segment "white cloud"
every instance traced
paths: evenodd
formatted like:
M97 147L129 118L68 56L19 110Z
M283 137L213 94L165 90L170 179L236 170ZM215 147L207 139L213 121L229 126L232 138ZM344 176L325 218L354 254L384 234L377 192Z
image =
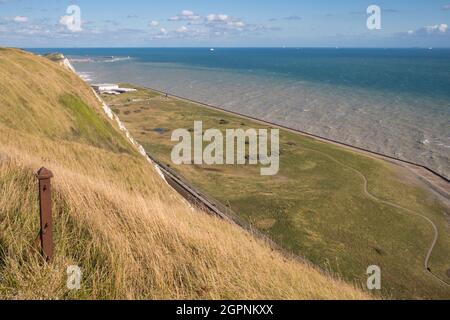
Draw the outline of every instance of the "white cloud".
M28 22L28 17L24 16L16 16L13 20L18 23L23 23Z
M159 32L155 31L152 36L157 39L181 39L208 40L212 38L223 37L230 37L239 36L247 34L257 34L268 31L273 31L273 29L263 25L246 24L243 20L224 13L213 13L203 16L201 16L190 10L183 10L181 13L168 19L169 21L180 22L184 22L182 26L178 26L174 29L161 31Z
M226 22L230 20L230 16L229 16L225 14L210 14L207 16L207 20L210 22Z
M68 25L73 23L73 17L71 16L61 16L59 22L61 25L68 26Z
M183 15L181 16L193 16L194 14L194 12L189 10L183 10L181 14Z
M448 5L444 5L442 8L442 10L446 11L450 10L450 4L446 4Z
M159 22L157 21L151 21L150 24L150 26L155 27L159 26Z
M40 36L49 35L51 32L48 28L36 25L32 25L28 27L18 31L18 33L25 35L32 36Z
M448 29L448 25L446 24L437 24L439 25L427 26L425 28L426 32L430 34L437 33L446 33Z
M255 28L246 24L245 22L239 19L233 17L226 14L209 14L206 18L206 25L210 28L217 34L217 32L221 33L234 32L251 31L251 30L255 31Z
M245 23L241 21L232 21L227 24L233 27L242 28L246 27L245 26Z
M169 32L168 30L164 28L160 28L158 33L155 35L154 36L155 39L168 39L169 37Z
M424 36L429 35L443 35L447 34L448 29L448 25L446 24L435 24L437 25L426 26L418 29L414 31L415 30L410 30L406 33L409 35L420 35Z
M197 21L201 19L201 16L194 13L193 11L189 10L181 10L183 11L179 14L168 19L170 21Z
M177 33L184 33L188 32L188 28L185 26L183 26L177 29L176 30Z

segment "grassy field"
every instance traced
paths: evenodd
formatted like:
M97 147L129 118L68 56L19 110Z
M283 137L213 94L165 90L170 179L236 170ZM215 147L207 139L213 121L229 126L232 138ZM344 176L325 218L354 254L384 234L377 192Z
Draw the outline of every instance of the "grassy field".
M286 131L281 131L281 158L280 173L274 177L261 177L258 166L206 166L192 165L176 166L171 163L170 156L174 143L170 140L172 131L179 128L193 129L194 121L203 121L204 130L214 128L223 130L231 128L265 128L261 124L174 98L168 98L150 90L141 89L137 92L114 97L108 96L104 97L137 139L151 154L170 166L198 188L228 206L248 223L265 233L283 247L348 280L365 284L368 265L379 265L382 269L382 294L387 297L424 299L437 298L450 298L450 289L428 275L424 269L424 261L434 236L433 226L424 219L374 199L364 192L364 180L356 170L367 178L369 192L382 200L390 201L428 217L437 225L440 235L430 262L431 270L443 279L450 280L446 273L450 268L450 228L449 211L417 178L404 168L330 144Z
M50 60L17 50L0 49L0 299L279 299L371 299L370 295L353 286L319 271L313 266L298 262L273 251L269 245L253 237L239 228L192 208L163 181L151 165L133 149L114 123L110 122L104 115L99 102L88 86L75 75ZM53 264L46 265L33 244L39 232L39 214L37 196L37 182L33 172L42 166L51 169L55 175L53 182L53 205L56 254ZM69 265L79 265L83 273L80 291L68 291L66 270Z

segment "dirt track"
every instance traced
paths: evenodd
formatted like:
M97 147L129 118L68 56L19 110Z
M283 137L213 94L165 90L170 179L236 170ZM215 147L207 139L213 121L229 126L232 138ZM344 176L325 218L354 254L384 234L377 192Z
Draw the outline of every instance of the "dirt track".
M366 196L375 201L395 208L405 212L405 213L396 212L399 214L418 216L430 224L434 231L434 238L432 242L425 258L424 263L425 272L440 282L444 285L450 287L450 284L445 281L434 274L429 266L429 262L431 258L433 252L439 238L439 231L435 223L431 219L420 213L416 212L392 202L383 200L376 197L375 195L371 194L368 188L369 183L367 178L364 174L357 170L337 160L331 156L325 153L307 148L303 149L318 153L328 158L342 166L354 172L363 179L364 184L363 186L363 190Z

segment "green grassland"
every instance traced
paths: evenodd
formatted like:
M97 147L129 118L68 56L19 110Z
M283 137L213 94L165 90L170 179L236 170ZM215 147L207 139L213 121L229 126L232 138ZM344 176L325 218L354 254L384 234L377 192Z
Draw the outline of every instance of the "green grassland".
M125 299L161 300L206 299L272 299L287 300L310 299L373 299L373 296L354 286L320 271L308 264L297 261L275 251L264 241L255 238L240 228L189 206L180 196L163 181L158 173L127 140L115 122L109 120L89 85L59 63L21 50L0 48L0 300ZM52 264L45 263L36 242L39 231L39 207L37 181L34 172L43 166L52 170L55 176L52 180L53 228L55 254ZM82 271L80 291L67 288L67 266L78 265Z
M365 284L367 277L366 272L369 265L379 265L382 270L382 296L398 298L450 298L450 289L425 272L424 261L434 237L433 226L423 218L381 202L364 193L364 180L359 172L367 178L369 192L380 199L391 202L424 215L433 221L439 229L439 238L430 261L431 270L442 279L450 280L446 274L450 266L450 231L449 210L414 175L402 167L334 145L281 129L280 136L281 155L279 175L262 177L258 166L218 166L192 165L176 166L171 163L170 156L172 148L176 143L171 141L172 130L180 128L192 129L195 121L203 121L203 129L268 128L263 125L249 120L178 99L164 96L150 90L140 89L135 93L104 97L135 137L151 154L171 167L203 192L217 199L229 207L248 223L269 236L281 246L340 276L345 280Z

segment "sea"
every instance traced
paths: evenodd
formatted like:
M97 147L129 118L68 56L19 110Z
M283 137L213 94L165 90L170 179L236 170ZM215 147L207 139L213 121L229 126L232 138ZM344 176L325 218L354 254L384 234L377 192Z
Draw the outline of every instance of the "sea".
M30 49L36 53L60 52L66 55L82 78L90 83L112 83L125 82L156 89L255 117L423 165L449 178L450 174L450 49L422 48L400 49L314 48L94 48Z

